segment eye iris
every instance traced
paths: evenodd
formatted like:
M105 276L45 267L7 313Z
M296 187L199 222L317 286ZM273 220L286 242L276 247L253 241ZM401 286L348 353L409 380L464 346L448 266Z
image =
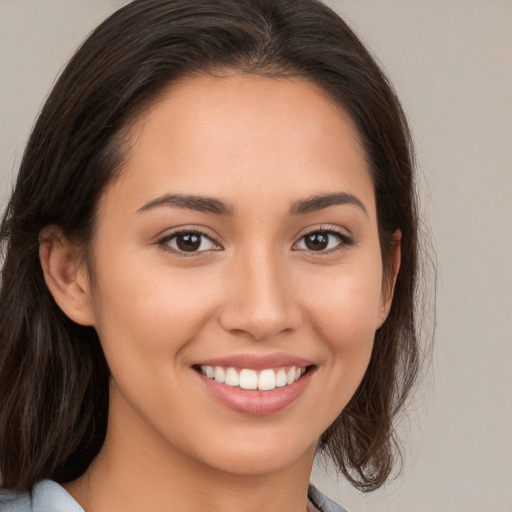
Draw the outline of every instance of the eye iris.
M309 234L305 237L305 243L308 249L315 251L324 250L328 245L328 235L325 233L318 232Z
M181 234L176 237L176 243L179 249L186 252L192 252L198 250L201 244L201 236L197 234L193 233L189 233L185 234Z

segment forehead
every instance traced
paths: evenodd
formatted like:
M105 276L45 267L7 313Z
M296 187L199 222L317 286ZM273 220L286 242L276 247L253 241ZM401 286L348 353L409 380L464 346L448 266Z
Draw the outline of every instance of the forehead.
M136 120L131 129L131 142L122 170L122 183L130 184L140 197L141 202L168 189L173 192L202 194L222 198L236 185L246 184L254 194L267 192L269 202L276 194L302 197L316 193L363 188L372 195L366 200L373 203L373 187L357 132L349 116L325 91L313 84L299 79L279 79L247 74L233 74L224 76L203 76L184 79L174 84Z

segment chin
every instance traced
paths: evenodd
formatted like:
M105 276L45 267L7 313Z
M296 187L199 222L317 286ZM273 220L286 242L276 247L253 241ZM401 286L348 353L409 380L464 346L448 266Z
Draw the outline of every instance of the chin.
M210 450L206 453L196 455L198 461L225 473L240 475L255 476L276 473L295 466L303 467L306 460L312 466L316 451L317 439L307 442L303 440L290 439L290 437L274 436L263 431L260 435L253 436L249 439L227 440L223 438L219 438L215 446L210 445Z

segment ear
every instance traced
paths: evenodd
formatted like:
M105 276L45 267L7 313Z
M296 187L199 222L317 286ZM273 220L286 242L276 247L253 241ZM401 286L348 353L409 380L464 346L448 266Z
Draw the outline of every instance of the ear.
M385 321L389 313L391 307L394 291L396 281L400 267L401 261L401 242L402 234L400 230L396 230L393 234L391 242L392 260L392 267L390 275L384 275L383 279L378 322L378 328L380 328Z
M70 319L79 324L89 326L94 324L94 317L92 305L88 273L77 247L73 245L58 226L51 225L45 227L40 233L39 255L46 283L54 299L61 309Z

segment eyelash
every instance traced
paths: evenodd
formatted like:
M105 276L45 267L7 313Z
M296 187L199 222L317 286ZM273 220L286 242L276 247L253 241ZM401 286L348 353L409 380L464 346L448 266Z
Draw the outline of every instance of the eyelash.
M167 235L158 240L156 244L164 250L179 254L180 256L189 257L193 257L204 252L215 251L219 250L220 245L208 234L198 229L183 229ZM352 246L356 243L355 239L343 231L331 227L327 228L318 228L308 232L301 236L298 242L294 243L294 246L304 240L309 236L321 234L329 236L333 236L337 238L339 242L335 246L325 250L316 251L311 249L295 249L295 251L308 251L319 256L326 255L339 251ZM169 245L171 241L176 239L181 235L194 235L201 238L199 248L205 239L218 248L213 249L208 249L199 251L195 250L189 252L172 247Z

